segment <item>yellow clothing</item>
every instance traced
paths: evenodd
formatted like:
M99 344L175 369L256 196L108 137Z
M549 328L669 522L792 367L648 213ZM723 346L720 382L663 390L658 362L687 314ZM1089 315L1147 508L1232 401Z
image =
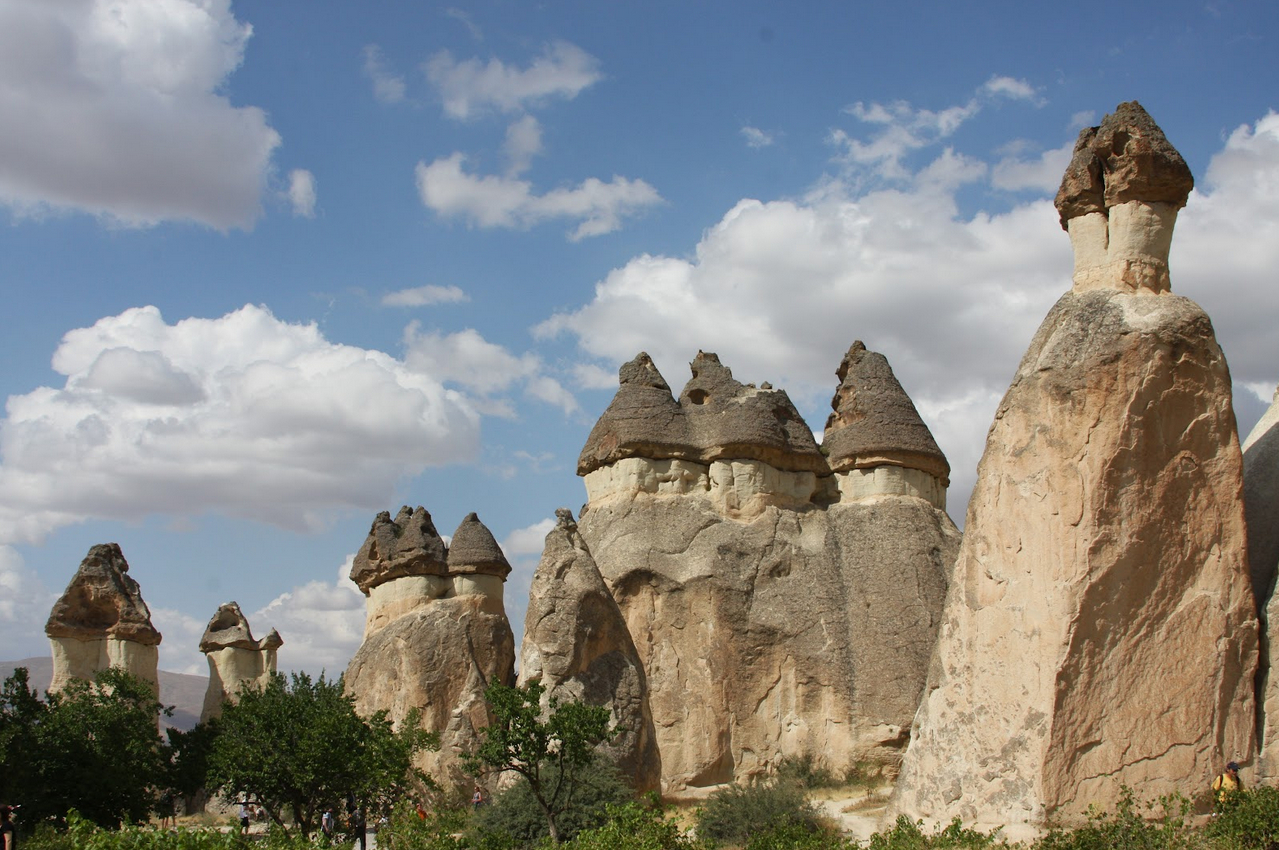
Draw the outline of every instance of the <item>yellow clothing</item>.
M1237 774L1233 774L1229 772L1220 773L1213 781L1212 786L1215 802L1220 803L1230 795L1241 790L1242 784Z

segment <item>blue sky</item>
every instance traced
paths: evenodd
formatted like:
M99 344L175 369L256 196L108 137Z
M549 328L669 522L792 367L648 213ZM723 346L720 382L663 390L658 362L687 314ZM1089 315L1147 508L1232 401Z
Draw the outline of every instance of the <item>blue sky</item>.
M282 631L281 666L338 672L359 643L364 603L344 573L377 511L423 504L445 535L476 510L517 565L506 590L508 610L519 632L529 580L556 507L581 508L576 454L616 386L617 365L646 349L677 392L698 349L717 352L739 380L783 387L820 432L842 354L856 338L887 356L952 462L951 514L960 523L992 414L1035 327L1069 283L1070 247L1050 203L1077 132L1125 100L1139 99L1188 160L1198 182L1173 240L1172 287L1207 308L1231 365L1241 431L1258 420L1279 380L1279 62L1279 5L1261 2L1112 4L1103 11L1058 4L671 2L442 4L187 0L0 0L0 289L7 320L0 341L0 658L47 654L43 620L90 544L119 541L161 631L163 669L203 673L197 638L220 602L238 600L257 632Z

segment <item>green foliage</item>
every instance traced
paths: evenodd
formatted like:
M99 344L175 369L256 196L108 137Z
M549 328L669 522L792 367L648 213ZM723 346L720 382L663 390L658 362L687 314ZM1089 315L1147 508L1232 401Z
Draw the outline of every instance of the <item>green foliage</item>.
M745 850L853 850L859 846L856 842L825 830L815 831L805 825L794 823L784 823L774 828L754 835L745 845Z
M20 845L25 850L246 850L248 843L236 833L224 833L214 830L190 830L180 829L172 831L157 830L149 827L128 826L120 830L104 829L81 817L73 810L67 815L67 829L63 832L56 832L47 824Z
M574 805L573 791L584 769L593 763L595 746L611 739L614 733L609 730L609 714L606 708L577 702L562 703L555 697L549 697L545 720L540 702L546 690L537 680L524 687L508 687L494 681L484 693L494 717L493 723L483 731L483 739L477 751L464 759L468 769L475 774L514 771L524 778L525 785L543 814L552 843L561 842L558 820Z
M813 789L835 787L841 783L829 769L816 763L812 755L807 753L797 757L786 757L781 760L776 769L776 774L779 780L797 785L802 788Z
M614 766L598 756L579 770L577 777L562 798L563 803L555 821L560 841L568 841L584 830L598 828L607 824L610 809L634 800L634 794ZM523 776L516 784L496 796L493 800L476 811L475 824L478 835L508 836L519 846L528 846L543 837L550 837L545 811L536 797L529 782ZM558 782L558 766L550 765L543 769L542 779L550 785Z
M430 811L423 809L421 815L413 803L405 800L393 807L386 824L379 832L377 838L378 847L387 850L467 850L469 844L459 835L466 829L470 814L464 809L440 808Z
M569 846L578 850L702 850L705 845L684 835L677 822L667 818L661 806L633 801L620 805L612 805L608 807L604 824L578 833Z
M800 786L793 782L773 778L731 785L717 791L708 798L706 805L697 812L698 834L714 840L744 844L754 835L770 832L783 827L815 833L822 832L822 825L817 811Z
M63 690L39 700L29 685L27 671L20 667L6 680L0 695L0 746L5 766L1 800L23 805L21 823L32 827L49 819L61 824L73 807L89 822L107 826L146 821L169 778L170 751L158 734L156 720L162 708L148 684L116 668L100 672L93 683L75 679Z
M1266 850L1279 841L1279 788L1261 786L1251 790L1244 790L1228 795L1219 806L1218 814L1211 819L1204 831L1208 837L1227 847L1243 850Z
M868 845L868 850L953 850L975 850L1003 845L994 833L987 834L964 827L957 817L946 827L931 834L924 833L921 822L912 821L907 816L899 816L892 828L873 835Z
M438 739L419 730L416 716L408 717L397 734L383 711L365 720L354 711L353 699L343 692L342 682L294 674L290 683L277 673L262 690L245 686L235 703L226 703L208 758L207 787L230 801L244 795L260 804L286 837L285 810L290 810L303 836L313 831L325 807L333 806L337 812L348 798L375 812L389 809L391 801L404 795L415 774L411 766L414 753L427 746L438 746Z
M1138 803L1129 787L1123 786L1113 813L1090 810L1087 824L1072 830L1051 829L1036 845L1037 850L1108 850L1115 847L1123 847L1132 850L1196 850L1207 846L1203 838L1188 826L1187 819L1191 803L1179 795L1164 796L1156 803Z

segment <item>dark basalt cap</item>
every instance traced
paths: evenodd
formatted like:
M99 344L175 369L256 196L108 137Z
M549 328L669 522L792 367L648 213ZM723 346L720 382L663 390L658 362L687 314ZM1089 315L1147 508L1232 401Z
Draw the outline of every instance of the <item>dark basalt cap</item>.
M700 351L690 365L692 377L682 391L679 402L688 419L700 457L704 461L723 459L746 459L763 461L779 469L790 471L828 472L827 465L810 430L784 391L745 385L734 379L730 369L722 364L716 354Z
M1083 129L1078 137L1071 161L1065 173L1055 200L1063 229L1070 219L1093 212L1106 212L1109 208L1133 200L1167 203L1177 208L1184 206L1194 183L1189 167L1148 113L1135 100L1121 104L1096 127Z
M669 387L647 353L641 351L633 360L623 364L619 371L619 388L613 400L593 428L579 457L577 475L583 475L627 457L668 458L695 458L698 453L689 433L684 413L674 398Z
M827 420L823 442L831 469L838 472L861 467L881 465L883 461L928 472L948 484L949 466L947 460L882 354L869 351L859 339L850 347L836 372L841 382L831 402L833 411Z
M274 628L267 637L258 642L253 638L249 624L237 603L233 601L221 605L209 623L199 645L200 652L206 653L230 647L253 650L276 649L284 643Z
M403 506L393 521L388 511L379 513L373 523L367 538L355 556L350 574L351 578L366 596L371 588L396 578L417 575L445 575L447 571L447 557L444 543L434 526L429 513L421 505L414 509Z
M511 571L511 567L500 547L491 533L473 511L465 517L455 532L449 546L447 560L449 575L477 574L498 576L504 580Z
M138 583L127 575L129 567L118 544L110 543L91 547L63 594L54 605L44 630L50 638L68 637L83 640L90 640L111 637L132 641L145 645L159 645L162 638L151 622L149 609L143 600Z

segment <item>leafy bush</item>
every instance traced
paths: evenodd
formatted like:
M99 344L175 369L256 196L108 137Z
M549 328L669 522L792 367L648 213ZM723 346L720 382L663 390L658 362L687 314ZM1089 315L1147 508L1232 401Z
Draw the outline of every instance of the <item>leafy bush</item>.
M634 794L612 764L597 756L585 769L581 770L568 792L567 803L555 819L560 841L567 841L583 830L598 828L608 824L608 806L617 806L634 800ZM550 837L544 806L537 800L529 782L522 776L515 785L495 796L492 802L479 807L474 821L478 839L489 841L491 846L499 846L504 837L513 841L513 846L529 846L542 837ZM553 785L557 780L558 768L553 765L543 767L543 781Z
M22 842L23 850L244 850L249 846L237 832L224 833L216 830L192 830L180 829L172 831L157 830L149 827L128 826L119 830L104 829L83 818L74 809L67 815L67 830L57 833L49 825L43 825L31 836Z
M697 814L698 835L714 840L744 844L754 835L771 832L784 827L805 830L811 833L822 832L818 811L807 798L803 789L795 782L772 778L727 786L711 795Z
M868 843L868 850L974 850L1004 845L994 833L988 834L964 827L957 817L948 826L929 835L923 832L922 823L901 815L891 829L875 834Z
M607 821L602 826L580 832L569 846L578 850L698 850L705 845L684 835L678 823L665 817L663 809L658 805L645 805L635 801L619 806L609 806L606 813Z
M1123 786L1113 813L1090 810L1087 824L1071 830L1051 829L1035 846L1037 850L1108 850L1119 847L1135 850L1199 850L1208 846L1203 837L1188 826L1186 819L1191 807L1189 801L1179 795L1164 796L1156 803L1138 803L1129 787Z
M467 844L458 835L466 828L470 815L465 809L449 808L438 808L432 811L423 810L425 817L419 815L416 806L404 800L392 810L387 824L380 829L377 836L377 845L385 850L466 850Z
M1244 850L1267 850L1279 841L1279 788L1261 786L1251 790L1244 790L1228 796L1220 805L1218 814L1210 821L1204 831L1206 835L1229 847Z
M767 831L754 835L745 846L745 850L853 850L859 846L856 842L825 830L815 831L804 825L793 823L787 823Z
M841 783L828 768L815 764L813 755L806 753L801 756L783 758L777 766L776 775L782 782L790 782L806 789L834 787Z

